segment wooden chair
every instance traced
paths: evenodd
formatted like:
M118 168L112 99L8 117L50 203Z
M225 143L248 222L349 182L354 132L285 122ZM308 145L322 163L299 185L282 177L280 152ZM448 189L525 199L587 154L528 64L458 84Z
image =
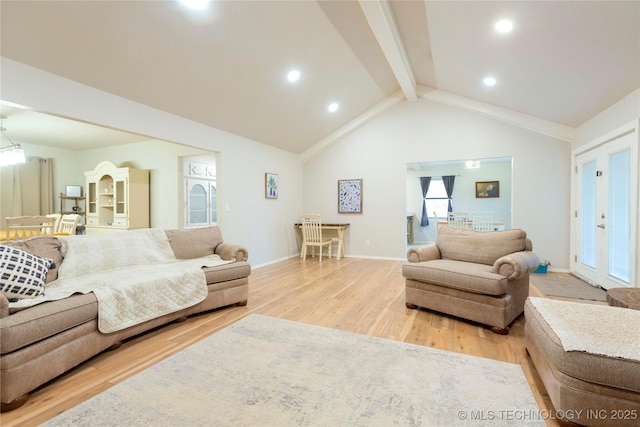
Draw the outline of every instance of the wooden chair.
M322 234L321 219L319 214L303 214L301 217L301 227L303 239L301 254L301 258L306 259L307 251L308 246L312 247L312 256L315 257L315 248L320 247L320 257L319 262L322 262L323 247L328 245L329 254L329 258L331 258L331 250L332 238L323 238Z
M472 212L471 217L472 229L475 231L495 231L495 227L493 217L493 212Z
M75 235L80 216L79 214L66 214L62 216L60 221L60 225L56 233L63 235Z
M470 222L469 221L469 216L467 212L448 212L447 219L448 226L453 228L464 229L469 229Z
M5 219L7 227L7 231L6 240L25 240L34 237L54 234L55 218L46 216L21 216L19 217L8 217Z
M49 214L45 216L53 218L55 219L54 228L54 233L58 231L60 224L60 222L62 215L58 213L52 213L54 214Z

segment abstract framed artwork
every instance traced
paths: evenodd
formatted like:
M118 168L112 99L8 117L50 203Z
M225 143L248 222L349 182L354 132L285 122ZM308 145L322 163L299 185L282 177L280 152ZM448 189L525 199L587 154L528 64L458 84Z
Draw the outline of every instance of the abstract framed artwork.
M278 197L279 182L279 178L277 174L269 173L265 173L265 198L270 199L277 199Z
M338 214L358 214L362 213L362 204L363 196L362 198L363 180L361 179L350 179L346 180L338 180Z
M499 181L486 181L482 182L475 182L475 192L476 198L495 198L499 197L500 192L499 191Z

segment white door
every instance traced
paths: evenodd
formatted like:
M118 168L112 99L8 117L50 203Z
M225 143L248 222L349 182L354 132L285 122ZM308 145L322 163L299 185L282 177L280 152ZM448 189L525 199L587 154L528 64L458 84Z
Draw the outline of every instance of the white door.
M575 273L589 282L606 288L635 286L636 268L636 257L637 191L637 163L635 145L636 133L628 133L582 154L576 156L577 190L577 199L575 217L575 228L577 240L575 247Z

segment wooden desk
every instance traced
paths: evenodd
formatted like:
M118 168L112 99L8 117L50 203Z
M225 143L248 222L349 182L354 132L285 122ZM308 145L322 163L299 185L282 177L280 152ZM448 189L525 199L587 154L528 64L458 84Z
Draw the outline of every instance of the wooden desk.
M343 236L344 234L344 230L351 224L347 223L338 224L336 223L323 223L320 227L324 230L335 230L337 233L337 238L331 238L338 242L337 254L336 257L338 261L345 253ZM303 225L301 223L297 223L295 225L298 229Z

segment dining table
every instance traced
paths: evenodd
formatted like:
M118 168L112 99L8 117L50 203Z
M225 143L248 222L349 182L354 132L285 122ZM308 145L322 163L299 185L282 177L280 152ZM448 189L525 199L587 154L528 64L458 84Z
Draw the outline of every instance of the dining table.
M344 231L349 227L350 223L322 223L321 225L322 231L327 230L336 232L337 237L331 239L337 242L337 250L336 259L339 260L340 258L345 256L344 239ZM297 228L302 228L302 223L294 223Z
M16 239L18 240L12 239L8 239L8 231L6 230L0 230L0 243L3 243L13 241L19 241L22 239ZM60 232L56 232L52 234L54 235L52 236L68 236L69 234L70 233Z

